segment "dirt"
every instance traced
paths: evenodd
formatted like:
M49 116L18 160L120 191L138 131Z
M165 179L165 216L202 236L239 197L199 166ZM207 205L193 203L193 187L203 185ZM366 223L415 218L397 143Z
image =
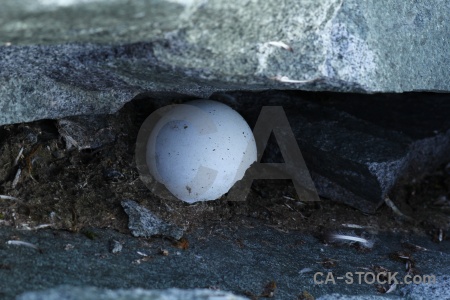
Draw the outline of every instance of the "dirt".
M14 200L0 199L0 224L22 228L50 224L52 228L78 232L90 227L110 228L127 234L128 219L120 204L123 199L131 199L138 202L165 220L185 228L188 232L200 228L209 228L217 225L234 223L245 225L249 217L263 221L265 225L281 231L299 230L315 234L345 224L357 224L371 231L402 232L413 232L428 235L430 239L437 239L440 231L444 233L450 228L450 172L448 164L444 164L419 182L411 182L405 186L401 197L393 200L400 210L414 221L402 218L385 204L372 216L326 198L317 203L299 200L290 181L255 181L246 202L226 202L226 196L218 201L203 202L191 205L182 202L161 199L151 193L141 181L135 166L135 140L141 124L156 107L156 103L144 99L129 102L117 114L96 116L107 124L105 128L114 134L115 140L97 147L78 150L76 146L68 149L68 139L62 135L57 120L44 120L32 123L8 125L0 128L0 194L18 198ZM22 155L18 156L22 148Z

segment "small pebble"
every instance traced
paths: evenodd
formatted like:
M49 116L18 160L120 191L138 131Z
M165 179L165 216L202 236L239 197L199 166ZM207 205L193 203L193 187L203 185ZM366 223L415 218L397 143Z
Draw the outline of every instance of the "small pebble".
M112 169L107 169L109 170L104 170L103 173L104 177L107 181L118 182L122 181L126 179L126 176L120 172L116 170Z
M74 249L74 246L71 244L66 244L64 248L64 250L68 251Z
M118 241L114 240L110 240L110 252L114 254L117 253L121 252L123 247L122 245L123 244Z

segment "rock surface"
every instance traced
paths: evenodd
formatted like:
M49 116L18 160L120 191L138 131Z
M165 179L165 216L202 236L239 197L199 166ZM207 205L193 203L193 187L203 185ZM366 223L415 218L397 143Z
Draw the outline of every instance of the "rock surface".
M319 297L317 300L389 300L387 299L394 300L401 299L403 298L393 296L391 295L386 296L376 295L352 295L354 296L349 295L345 295L334 293L335 294L331 294Z
M106 300L117 300L121 299L138 300L224 300L244 300L249 298L237 296L227 292L202 289L185 290L179 289L155 290L134 289L128 290L109 290L92 287L83 287L61 286L56 288L43 291L33 292L28 292L21 295L16 298L18 300L37 300L41 299L56 300L95 300L99 299Z
M0 274L2 279L0 297L8 300L22 294L18 299L54 299L49 296L66 296L84 286L98 289L87 288L84 295L101 294L107 299L113 295L134 295L130 288L137 287L148 290L175 288L184 289L209 288L232 292L237 295L249 294L260 295L268 282L275 280L276 286L273 299L295 299L305 291L317 299L346 299L352 295L360 295L362 299L391 299L403 295L402 299L441 299L448 290L448 276L450 269L450 240L437 244L424 236L378 233L374 248L369 252L361 252L351 246L325 245L309 234L294 232L284 233L255 222L253 227L236 226L234 230L223 223L214 226L186 234L190 244L189 249L183 250L171 247L164 239L139 239L110 230L95 230L96 237L93 241L82 234L51 230L26 231L0 226L0 237L3 242L13 236L37 245L42 249L42 255L32 248L1 244L0 248L1 262ZM364 272L377 265L398 273L397 279L401 280L406 273L405 263L389 259L388 254L398 251L407 251L400 244L406 240L429 250L412 253L416 266L422 275L436 275L436 285L421 285L407 287L403 293L401 284L394 292L384 296L378 292L375 284L357 284L357 275L353 274L354 284L347 284L342 280L336 280L336 284L314 284L314 274L332 272L337 276L343 276L348 272ZM108 243L111 238L122 241L125 245L121 253L111 254L108 249ZM334 268L321 263L327 259L336 260ZM169 256L158 254L163 247L169 250ZM138 252L147 253L149 260L143 261ZM76 287L53 289L61 285L69 285ZM116 289L129 290L120 292ZM318 280L326 278L318 276Z
M405 286L401 291L403 297L407 299L415 300L426 299L444 299L450 295L450 278L448 274L440 276L436 276L436 284L414 284Z
M450 63L449 41L450 25L446 20L450 5L446 0L432 5L423 0L410 3L347 0L303 1L285 0L280 2L260 1L181 0L175 1L154 0L76 1L58 0L24 1L4 0L0 13L0 124L16 123L45 118L60 118L65 116L96 113L112 113L136 96L151 93L177 93L199 97L207 97L214 92L226 90L295 89L313 90L381 92L424 91L449 91Z

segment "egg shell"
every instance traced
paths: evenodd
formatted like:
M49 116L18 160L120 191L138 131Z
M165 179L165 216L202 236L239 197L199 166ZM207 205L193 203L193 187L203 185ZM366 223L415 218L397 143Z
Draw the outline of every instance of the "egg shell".
M197 100L174 106L160 118L152 130L147 143L147 163L151 175L168 189L175 197L186 202L191 203L217 199L229 191L236 181L241 180L246 171L257 158L257 152L255 140L252 131L241 115L228 106L219 102L208 100Z

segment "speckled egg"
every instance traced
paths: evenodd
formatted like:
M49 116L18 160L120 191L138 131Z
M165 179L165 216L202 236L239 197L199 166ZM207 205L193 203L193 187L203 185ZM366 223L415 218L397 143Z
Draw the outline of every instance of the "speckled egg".
M197 100L174 106L163 115L152 129L147 145L147 163L151 175L162 184L177 198L190 203L217 199L229 191L236 181L241 180L245 172L257 158L257 152L255 140L252 131L241 115L227 105L212 100Z

